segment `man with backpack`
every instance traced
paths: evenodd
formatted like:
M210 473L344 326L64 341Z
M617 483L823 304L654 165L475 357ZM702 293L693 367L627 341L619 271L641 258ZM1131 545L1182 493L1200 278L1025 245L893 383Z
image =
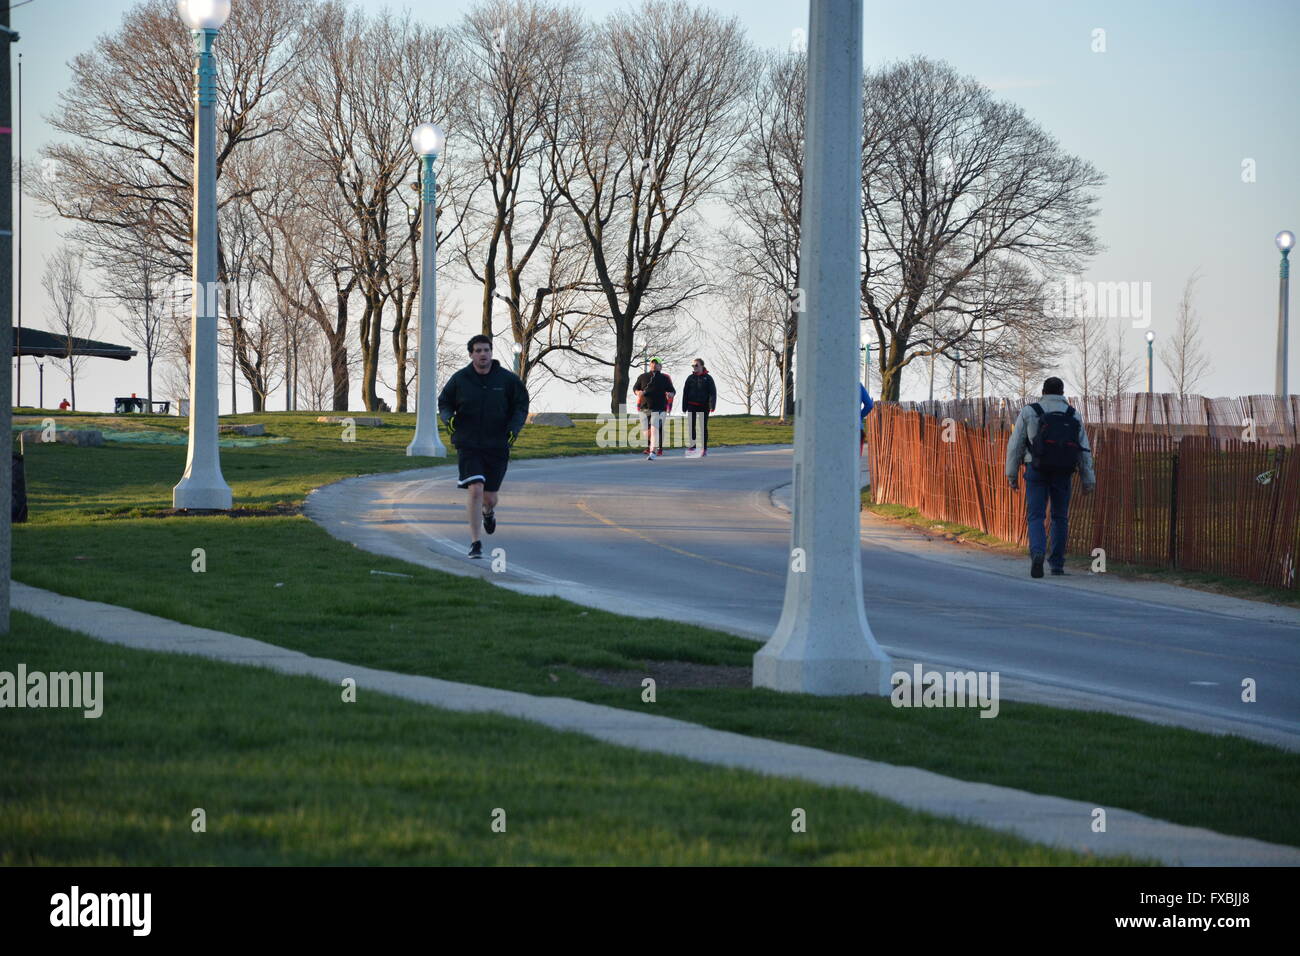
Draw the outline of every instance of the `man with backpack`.
M1068 518L1073 472L1079 470L1084 494L1090 494L1096 487L1090 445L1079 413L1064 399L1064 385L1060 378L1050 377L1045 380L1041 398L1021 410L1008 445L1005 473L1011 489L1016 490L1021 463L1025 466L1026 506L1032 578L1042 578L1045 556L1053 575L1064 575L1064 557L1068 532ZM1051 507L1051 550L1048 554L1044 523L1049 499Z

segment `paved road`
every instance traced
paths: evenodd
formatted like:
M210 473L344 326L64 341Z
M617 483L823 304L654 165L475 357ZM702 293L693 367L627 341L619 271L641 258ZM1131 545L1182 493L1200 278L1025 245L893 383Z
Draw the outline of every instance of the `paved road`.
M868 515L861 529L864 597L872 630L892 657L940 669L969 668L1001 671L1003 696L1112 710L1161 721L1241 734L1300 750L1300 612L1161 585L1086 574L1034 581L1027 577L1027 563L938 540ZM498 511L500 526L484 549L504 548L506 571L493 574L490 563L464 560L467 543L463 498L448 468L350 480L314 493L307 512L337 535L371 550L465 573L479 573L520 591L557 594L588 605L643 616L697 622L764 640L780 617L790 533L790 515L777 505L790 476L791 450L771 448L716 450L703 460L596 457L513 463ZM1240 701L1243 678L1257 681L1257 703Z

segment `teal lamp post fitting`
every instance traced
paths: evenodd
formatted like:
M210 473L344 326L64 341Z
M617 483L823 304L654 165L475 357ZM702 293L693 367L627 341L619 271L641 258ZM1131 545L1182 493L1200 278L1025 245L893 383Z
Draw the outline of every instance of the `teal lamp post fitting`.
M412 147L421 164L421 283L417 369L417 419L415 435L405 452L409 456L445 457L447 453L438 433L437 402L436 235L435 211L436 183L434 164L445 143L445 136L440 127L432 123L425 123L416 128L412 135Z
M216 159L215 128L217 92L213 45L230 12L230 0L178 0L178 12L191 31L195 45L195 141L193 217L193 270L188 453L184 475L173 491L173 504L176 509L197 510L230 510L233 494L224 480L220 467L218 447L218 376L217 331L219 291L216 279L217 257Z
M1287 373L1288 341L1289 281L1289 253L1295 243L1295 236L1290 230L1282 230L1275 238L1275 243L1281 254L1279 277L1279 308L1276 379L1276 395L1285 400L1289 394Z

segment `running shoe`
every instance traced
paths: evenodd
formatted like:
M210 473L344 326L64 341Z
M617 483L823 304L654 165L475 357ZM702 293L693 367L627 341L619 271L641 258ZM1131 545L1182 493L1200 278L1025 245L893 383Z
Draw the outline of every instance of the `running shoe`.
M482 514L484 531L489 535L493 534L496 528L496 521L494 511L487 511Z
M474 541L471 545L468 555L468 557L475 559L482 559L482 545L480 541Z

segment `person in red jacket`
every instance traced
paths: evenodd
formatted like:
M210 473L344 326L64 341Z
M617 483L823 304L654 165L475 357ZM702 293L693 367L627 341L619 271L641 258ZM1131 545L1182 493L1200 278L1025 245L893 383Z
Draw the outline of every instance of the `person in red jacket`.
M72 407L66 398L58 405L59 409L64 411L68 410Z

